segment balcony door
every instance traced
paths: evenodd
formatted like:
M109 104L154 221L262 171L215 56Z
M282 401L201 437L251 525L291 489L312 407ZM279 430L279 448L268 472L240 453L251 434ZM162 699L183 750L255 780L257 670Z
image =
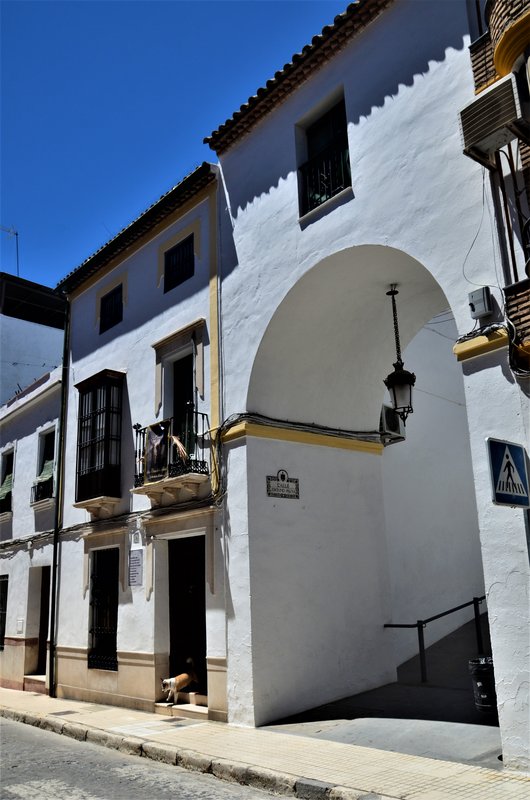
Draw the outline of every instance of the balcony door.
M194 449L193 434L194 429L193 422L194 400L194 357L191 353L173 362L173 394L172 413L174 421L173 426L173 433L180 438L188 454L192 454Z

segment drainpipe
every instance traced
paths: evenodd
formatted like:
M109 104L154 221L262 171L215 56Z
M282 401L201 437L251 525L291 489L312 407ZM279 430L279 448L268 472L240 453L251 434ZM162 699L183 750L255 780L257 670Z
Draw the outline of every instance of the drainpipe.
M61 403L59 421L58 449L56 475L57 483L54 522L52 568L49 663L49 696L56 697L56 624L58 585L59 547L59 537L63 519L64 467L64 460L66 425L66 417L68 390L70 323L70 306L68 301L65 297L65 325L63 345L61 392Z

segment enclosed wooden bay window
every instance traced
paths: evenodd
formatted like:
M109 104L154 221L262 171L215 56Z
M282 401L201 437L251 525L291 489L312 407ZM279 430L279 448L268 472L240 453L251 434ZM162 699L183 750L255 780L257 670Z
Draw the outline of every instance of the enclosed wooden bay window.
M105 370L77 385L79 393L79 413L78 432L76 502L98 497L120 497L121 491L120 477L121 471L121 431L123 374Z

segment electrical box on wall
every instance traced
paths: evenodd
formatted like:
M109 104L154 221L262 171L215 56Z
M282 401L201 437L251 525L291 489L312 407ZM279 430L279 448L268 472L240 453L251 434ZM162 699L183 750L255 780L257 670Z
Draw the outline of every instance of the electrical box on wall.
M493 309L490 288L487 285L468 294L468 300L472 319L479 319L491 315Z

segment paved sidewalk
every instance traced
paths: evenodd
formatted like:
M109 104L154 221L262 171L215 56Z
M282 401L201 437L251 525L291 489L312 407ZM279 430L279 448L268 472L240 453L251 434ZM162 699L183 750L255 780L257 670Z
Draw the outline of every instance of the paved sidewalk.
M96 743L125 752L213 774L220 778L310 800L436 800L526 800L530 795L530 777L463 764L386 751L340 742L323 740L258 729L242 728L226 724L169 717L116 707L52 698L39 694L0 689L0 715L78 739Z

